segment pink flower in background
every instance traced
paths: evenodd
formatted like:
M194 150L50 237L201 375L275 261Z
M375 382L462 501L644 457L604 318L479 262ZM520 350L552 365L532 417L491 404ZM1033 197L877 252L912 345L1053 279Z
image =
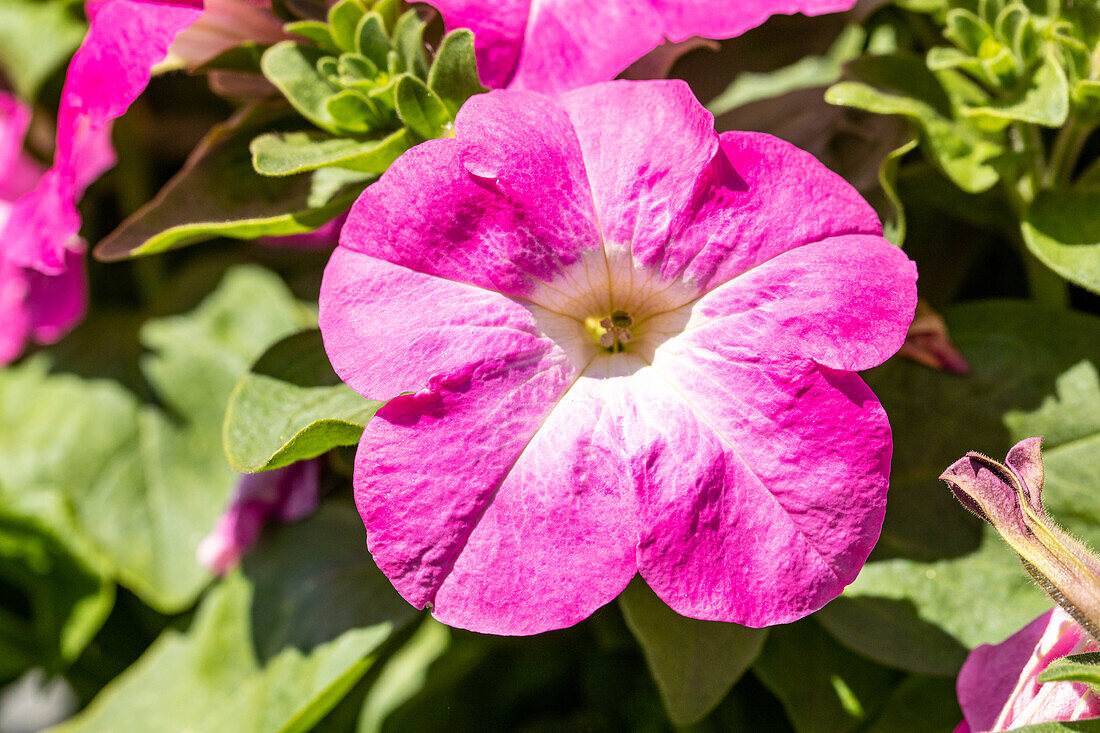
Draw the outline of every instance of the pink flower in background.
M179 33L168 50L167 64L172 65L182 65L192 68L208 61L228 50L245 43L274 44L289 37L283 30L283 22L272 12L270 0L205 0L203 13L194 23Z
M609 82L566 93L559 101L531 92L499 91L473 97L457 116L455 138L429 141L407 152L354 205L322 282L320 322L328 355L340 377L361 394L390 400L368 424L358 449L353 482L373 558L407 600L447 623L484 632L525 635L575 623L614 598L638 572L662 599L683 615L759 626L791 621L822 607L854 579L879 535L885 506L892 441L885 413L855 371L879 364L900 348L914 312L916 271L903 252L883 239L876 214L849 185L801 150L766 134L714 132L713 119L680 82Z
M1055 660L1068 655L1100 651L1100 646L1089 637L1062 608L1056 608L1039 617L1000 644L980 646L971 652L960 672L957 685L958 697L965 718L955 733L978 733L986 731L1002 731L1043 722L1080 720L1100 717L1100 698L1085 684L1062 681L1039 684L1037 677Z
M87 299L87 289L83 264L83 248L67 250L62 273L47 275L21 266L9 259L6 240L0 240L0 365L8 363L20 356L29 341L52 343L68 332L84 315ZM4 229L13 201L33 188L42 175L42 169L23 152L23 141L30 118L30 110L15 97L0 92L0 230Z
M319 481L320 469L318 460L308 460L270 471L242 475L229 507L219 520L216 527L198 546L197 555L199 563L215 574L224 574L237 565L244 553L256 543L264 525L273 520L287 523L297 521L309 515L316 509L319 497Z
M483 84L493 88L509 87L554 93L596 82L610 80L664 41L679 42L695 36L717 39L731 38L763 23L772 15L798 13L813 15L849 10L856 0L647 0L436 0L428 0L442 13L447 29L468 28L475 32L478 67Z
M178 33L196 20L202 12L202 0L96 0L87 4L91 21L88 33L70 63L60 101L54 163L34 188L15 203L3 236L8 257L15 263L48 274L63 274L77 239L81 221L76 205L85 188L116 162L110 141L111 121L123 115L148 84L152 67L165 58L166 51Z

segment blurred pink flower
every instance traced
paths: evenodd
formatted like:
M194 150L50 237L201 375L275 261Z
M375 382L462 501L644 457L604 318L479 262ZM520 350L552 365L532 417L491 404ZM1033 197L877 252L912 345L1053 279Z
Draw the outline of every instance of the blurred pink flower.
M270 0L205 0L203 12L200 18L179 34L169 48L166 63L170 65L181 65L191 68L202 64L230 49L245 43L272 44L290 37L283 30L283 22L272 12Z
M2 235L11 261L47 274L62 274L77 242L81 221L76 205L85 188L116 163L110 139L111 121L123 115L149 82L152 67L164 58L168 48L178 33L196 20L202 12L202 0L96 0L86 5L91 21L88 33L75 54L68 69L59 107L54 162L35 187L16 202Z
M319 483L320 465L317 460L306 460L276 470L242 475L229 507L219 519L215 529L198 545L197 556L199 563L215 574L224 574L237 565L242 557L258 540L263 526L273 519L286 523L297 521L309 515L316 509L319 497Z
M892 443L886 414L856 372L880 363L900 348L915 307L915 268L902 251L883 240L877 216L852 187L801 150L763 133L715 133L713 119L682 82L617 82L594 85L553 98L530 92L498 91L470 98L457 117L454 138L429 141L407 152L355 203L324 277L319 320L330 360L341 378L360 394L390 400L367 425L358 450L353 484L373 557L405 599L450 624L490 633L529 634L576 623L618 595L637 572L681 615L759 626L793 621L823 606L854 579L879 535L885 506Z
M84 315L87 299L87 289L83 264L83 248L79 247L67 251L62 272L54 275L43 274L13 262L8 254L8 242L0 239L0 365L11 362L21 354L29 341L52 343L69 331ZM23 141L30 118L30 110L15 97L0 92L0 230L4 229L10 214L12 202L33 188L43 174L41 168L23 152Z
M443 16L447 29L468 28L475 32L478 66L483 85L494 88L506 87L554 93L613 78L664 41L679 42L695 36L717 39L731 38L763 23L772 15L798 13L813 15L849 10L856 0L636 0L428 0Z
M1085 684L1064 681L1039 683L1037 677L1056 659L1073 654L1100 651L1100 646L1089 637L1062 608L1056 608L1039 617L1000 644L980 646L972 651L961 669L957 684L958 698L965 718L954 733L981 733L987 731L1005 731L1031 724L1056 721L1072 721L1100 717L1100 698Z

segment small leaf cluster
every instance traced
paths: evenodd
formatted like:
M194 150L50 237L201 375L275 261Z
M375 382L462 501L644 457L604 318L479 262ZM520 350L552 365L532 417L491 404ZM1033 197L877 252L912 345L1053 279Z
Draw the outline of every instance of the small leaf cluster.
M848 63L844 79L827 89L826 101L879 114L897 115L910 120L925 156L956 186L966 193L1000 195L1016 216L1005 234L1025 255L1025 266L1031 267L1032 257L1070 282L1100 293L1100 230L1089 212L1095 202L1096 174L1081 168L1087 142L1100 124L1100 6L1093 2L1067 3L1056 0L898 0L909 23L905 34L914 41L887 54L868 53ZM1045 287L1052 305L1065 299L1065 287L1047 274ZM890 195L899 161L893 158L883 170L883 187ZM909 146L897 149L898 157L907 154ZM894 201L901 223L900 201Z
M314 129L264 134L254 140L251 147L254 169L264 176L282 176L328 167L375 175L382 173L400 154L419 141L450 135L456 113L468 96L485 91L478 81L472 34L462 29L445 37L430 65L423 38L425 25L413 9L401 13L398 0L379 0L372 5L362 0L342 0L329 9L327 21L306 20L287 23L286 30L310 42L282 41L263 52L261 71Z
M1054 127L1064 124L1071 107L1078 113L1095 114L1098 88L1091 48L1094 43L1095 10L1083 3L1080 9L1062 11L1061 3L1056 0L1026 4L1018 0L982 0L978 2L956 2L943 15L945 37L954 47L938 46L929 51L927 61L931 70L959 69L981 84L993 97L988 104L968 107L968 113L992 129L1000 129L1016 120Z

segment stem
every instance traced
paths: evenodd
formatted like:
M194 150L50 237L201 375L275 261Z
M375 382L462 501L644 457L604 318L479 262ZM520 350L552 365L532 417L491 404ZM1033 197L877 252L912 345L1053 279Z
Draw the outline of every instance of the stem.
M1025 245L1020 250L1026 272L1031 299L1038 304L1054 309L1064 310L1069 307L1069 296L1065 281L1057 274L1040 261Z
M1043 181L1044 187L1064 187L1069 185L1084 145L1093 130L1091 125L1083 125L1072 115L1059 133L1052 148L1050 159Z

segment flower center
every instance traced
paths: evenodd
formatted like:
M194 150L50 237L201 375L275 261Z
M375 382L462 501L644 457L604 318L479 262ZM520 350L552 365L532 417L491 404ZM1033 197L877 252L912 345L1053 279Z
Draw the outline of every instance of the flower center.
M625 344L629 343L633 336L629 328L635 324L633 317L624 310L616 310L606 317L599 319L594 316L587 318L585 322L586 330L591 338L609 353L620 353L625 350Z

